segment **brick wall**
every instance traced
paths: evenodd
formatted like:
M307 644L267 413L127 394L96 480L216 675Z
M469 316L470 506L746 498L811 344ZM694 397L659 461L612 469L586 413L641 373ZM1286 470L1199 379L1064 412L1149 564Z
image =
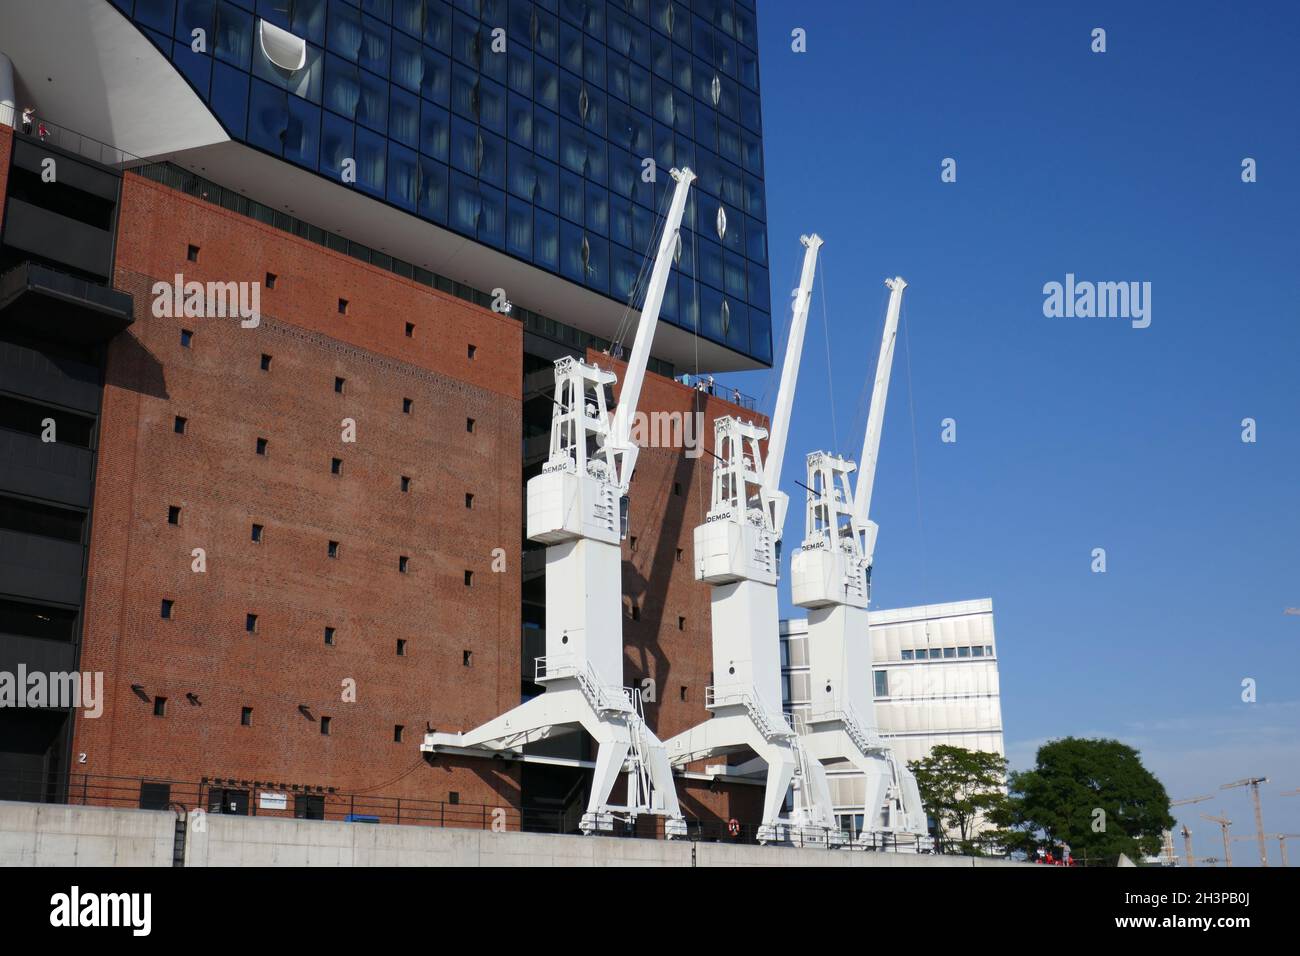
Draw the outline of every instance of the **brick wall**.
M464 803L517 802L517 769L487 762L442 759L430 769L417 750L425 729L473 726L518 703L521 387L522 335L518 323L157 184L128 175L124 184L114 284L135 296L136 324L112 343L108 359L87 592L83 669L105 671L108 693L103 718L78 721L74 751L87 754L75 772L195 779L202 776L296 783L437 799L455 790ZM154 317L152 286L180 272L188 280L261 282L261 326L245 330L235 319ZM492 549L505 549L507 573L492 573ZM205 549L207 572L192 570L195 548ZM342 441L345 417L356 422L356 442ZM162 599L175 601L173 620L159 618ZM154 717L153 699L167 697L166 716ZM168 507L181 507L179 525L168 524ZM173 431L177 414L188 419L184 435ZM264 527L261 544L250 540L254 522ZM252 707L252 726L240 726L243 707ZM190 348L181 347L181 329L194 332ZM269 442L264 458L254 452L259 436ZM257 615L255 634L245 631L249 613ZM394 743L394 726L404 725L404 742Z
M5 204L7 193L7 181L11 158L13 135L13 128L4 123L0 123L0 224L3 223Z

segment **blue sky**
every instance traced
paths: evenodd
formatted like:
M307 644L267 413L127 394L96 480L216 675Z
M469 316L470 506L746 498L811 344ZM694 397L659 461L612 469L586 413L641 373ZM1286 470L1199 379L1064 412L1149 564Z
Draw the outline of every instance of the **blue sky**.
M1183 810L1201 856L1219 852L1218 828L1197 815L1227 811L1239 836L1254 832L1249 797L1218 785L1248 775L1265 775L1265 830L1300 833L1300 798L1277 795L1300 786L1300 613L1300 533L1300 125L1296 121L1300 8L1288 3L927 3L759 2L767 190L774 305L797 284L800 232L817 231L824 239L783 484L792 498L786 552L802 538L803 453L831 446L857 457L883 316L886 274L909 280L872 512L881 529L874 580L880 608L991 596L999 645L1005 737L1013 767L1029 766L1038 743L1064 734L1113 736L1135 745L1175 798L1215 793L1213 800ZM1124 318L1045 318L1043 286L1069 273L1082 280L1151 282L1151 326L1137 330ZM776 372L728 378L772 407ZM1108 31L1104 55L1089 50L1094 26ZM957 442L940 442L940 421L956 419ZM957 160L957 182L940 182L941 161ZM1244 157L1256 159L1258 182L1240 181ZM1107 573L1091 573L1091 552L1106 549ZM790 33L807 30L807 53L791 52ZM1257 420L1257 443L1240 440L1245 417ZM1241 701L1243 678L1257 681L1257 702ZM779 362L788 312L774 317ZM1238 862L1254 858L1253 844L1237 843Z

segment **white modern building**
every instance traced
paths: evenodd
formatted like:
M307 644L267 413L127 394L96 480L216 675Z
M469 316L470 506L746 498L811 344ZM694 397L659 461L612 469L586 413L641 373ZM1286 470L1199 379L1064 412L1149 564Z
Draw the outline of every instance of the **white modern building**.
M903 763L924 758L937 743L1005 754L1000 702L998 667L991 598L896 609L871 610L869 616L874 695L874 719L881 737L889 741ZM813 692L809 670L806 619L783 620L781 636L784 705L799 718L809 714ZM833 801L842 827L861 830L862 822L842 812L860 801L861 775L846 767L827 767Z

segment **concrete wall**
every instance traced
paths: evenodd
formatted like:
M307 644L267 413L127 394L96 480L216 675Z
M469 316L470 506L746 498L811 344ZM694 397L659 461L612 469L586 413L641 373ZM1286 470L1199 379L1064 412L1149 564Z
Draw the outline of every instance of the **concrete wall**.
M172 866L176 816L170 812L0 801L0 866Z
M185 866L694 866L982 867L1022 865L997 860L738 845L550 835L411 826L361 824L208 814L202 817L202 829L188 828ZM171 812L0 802L0 866L171 866L175 817Z

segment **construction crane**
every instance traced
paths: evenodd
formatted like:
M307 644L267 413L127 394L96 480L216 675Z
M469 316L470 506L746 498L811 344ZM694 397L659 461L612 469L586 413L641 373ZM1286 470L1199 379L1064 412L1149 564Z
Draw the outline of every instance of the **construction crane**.
M805 737L805 748L824 764L847 762L865 777L865 794L861 809L864 835L874 841L877 831L925 834L926 819L915 779L875 731L871 655L867 613L877 525L868 518L903 291L907 283L899 276L885 281L891 289L855 491L852 476L859 466L837 455L819 451L808 456L805 540L792 557L791 582L794 603L808 610L808 648L812 696Z
M1259 785L1268 781L1266 777L1250 777L1222 785L1221 790L1247 786L1251 788L1256 826L1256 832L1260 857L1260 864L1263 868L1268 866L1262 817L1262 811L1259 790Z
M1229 831L1232 821L1222 816L1217 817L1201 814L1202 818L1219 825L1221 829L1224 849L1224 858L1226 867L1231 867L1232 864L1231 859L1230 838Z
M765 794L758 839L763 842L790 837L804 842L809 826L829 837L836 824L823 765L809 757L782 712L778 593L779 545L788 502L779 485L820 240L816 234L800 237L805 249L800 284L793 297L793 315L770 432L733 416L716 418L711 506L704 521L694 532L695 578L711 585L712 644L714 685L706 688L705 707L712 717L665 742L671 763L679 767L703 759L751 750L758 760L724 768L724 772L744 776L757 772L765 775ZM781 815L792 781L794 785L793 821L782 820ZM766 463L759 444L769 438Z
M595 740L597 752L588 806L578 825L583 833L612 830L615 817L634 820L639 813L663 816L668 837L686 834L665 747L645 723L640 693L623 687L622 583L620 542L626 533L626 502L639 451L630 434L677 242L693 172L685 168L671 171L675 185L658 244L617 408L611 418L604 391L617 380L613 373L569 356L556 360L549 456L541 472L527 483L527 532L529 539L546 544L546 655L535 660L535 679L544 692L469 733L427 733L420 749L425 752L520 752L524 745L583 729ZM627 769L627 805L611 805L610 796L618 775Z
M1185 865L1190 868L1195 866L1195 859L1193 855L1192 849L1191 830L1184 824L1181 828L1181 833L1184 843L1184 853Z
M1185 849L1186 865L1190 867L1194 865L1191 846L1191 830L1184 824L1181 830ZM1169 802L1170 808L1178 806L1191 805L1211 799L1213 795L1203 795ZM1172 860L1174 856L1172 842L1172 831L1164 831L1165 850L1167 857Z
M1289 866L1286 847L1286 840L1290 838L1295 838L1300 837L1300 833L1283 833L1275 835L1279 842L1280 849L1281 863L1284 868Z

